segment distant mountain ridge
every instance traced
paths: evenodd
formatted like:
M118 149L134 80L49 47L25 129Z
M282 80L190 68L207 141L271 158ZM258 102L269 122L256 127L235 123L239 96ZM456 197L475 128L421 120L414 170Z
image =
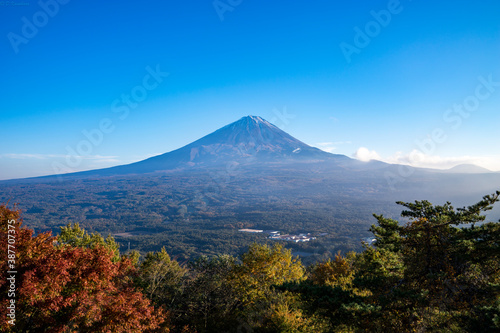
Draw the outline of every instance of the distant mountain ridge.
M491 173L492 171L482 167L472 164L460 164L444 171L452 173Z

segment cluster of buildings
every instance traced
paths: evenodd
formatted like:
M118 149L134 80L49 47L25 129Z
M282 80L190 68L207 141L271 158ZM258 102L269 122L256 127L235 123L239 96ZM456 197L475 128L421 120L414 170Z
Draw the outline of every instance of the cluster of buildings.
M306 234L292 235L287 234L285 235L281 235L278 233L269 236L270 239L278 240L282 240L296 242L304 242L316 239L316 237L312 237L310 233Z
M240 232L259 233L267 233L269 234L269 238L275 240L280 240L296 242L305 242L316 239L316 237L312 237L310 233L305 234L291 235L289 234L281 235L280 231L263 230L255 229L239 229Z

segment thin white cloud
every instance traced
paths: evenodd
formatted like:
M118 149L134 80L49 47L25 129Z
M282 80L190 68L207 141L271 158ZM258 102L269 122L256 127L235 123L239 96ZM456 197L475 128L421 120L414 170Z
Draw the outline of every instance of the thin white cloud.
M435 155L427 155L416 149L415 149L409 153L397 152L391 156L385 158L380 156L376 151L361 147L353 155L353 157L363 161L368 161L372 159L379 160L387 163L396 164L409 165L414 167L438 169L448 169L461 164L471 164L485 168L492 171L500 171L500 155L474 156L467 155L463 156L446 157Z
M350 144L353 142L349 141L337 141L335 142L324 142L316 143L316 147L324 151L332 153L333 151L337 149L337 146L346 144Z
M121 161L115 158L99 158L97 159L92 159L92 160L94 164L101 163L116 163Z
M122 164L126 164L117 156L100 155L78 156L81 161L77 167L70 167L67 163L67 158L74 159L75 156L60 154L36 154L10 153L8 154L0 154L0 160L3 161L0 165L0 180L9 179L31 177L50 175L91 170L92 169L98 169L115 166Z
M68 155L60 154L18 154L13 153L9 154L1 154L0 156L1 158L16 159L29 159L44 160L49 159L66 158ZM116 158L119 156L112 156L92 155L87 156L80 156L80 158L84 160L101 161L120 161Z
M316 143L316 147L324 151L331 153L338 148L332 143L334 142L324 142L320 143Z
M400 152L398 152L385 160L389 163L404 164L419 167L441 169L448 169L461 164L473 164L494 171L500 170L500 155L478 156L471 156L467 155L463 156L445 157L434 155L427 155L416 149L407 154Z
M0 157L4 158L15 159L44 159L56 157L64 157L64 155L59 156L53 155L33 154L2 154Z
M118 156L109 156L95 155L91 155L89 156L82 156L83 161L84 160L101 161L120 161L116 158L118 158Z

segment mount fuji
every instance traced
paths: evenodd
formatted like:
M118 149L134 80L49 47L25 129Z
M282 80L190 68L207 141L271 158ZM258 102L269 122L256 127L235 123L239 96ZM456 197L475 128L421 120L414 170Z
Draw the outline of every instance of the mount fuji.
M269 122L258 116L246 116L207 135L179 149L133 163L109 168L86 171L66 175L101 175L105 176L112 175L139 174L172 170L196 169L211 167L221 167L229 163L241 165L274 163L298 163L327 161L343 163L350 161L356 165L356 161L343 155L332 154L310 146L295 138Z

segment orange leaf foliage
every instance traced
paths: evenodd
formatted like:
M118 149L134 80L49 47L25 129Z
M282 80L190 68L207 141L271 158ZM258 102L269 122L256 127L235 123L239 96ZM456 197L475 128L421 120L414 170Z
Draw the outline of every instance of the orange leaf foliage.
M67 246L56 246L57 238L48 233L42 233L33 238L33 230L21 227L19 212L10 210L0 205L0 267L3 276L8 271L7 254L7 220L16 219L16 240L15 244L16 258L16 326L8 324L7 309L8 299L2 299L0 307L0 331L37 331L41 330L55 332L145 332L157 329L164 320L164 314L161 310L156 310L142 294L134 289L130 276L136 270L129 259L123 259L115 264L112 260L114 254L102 247L92 249ZM0 281L0 294L7 295L8 286L5 275Z

